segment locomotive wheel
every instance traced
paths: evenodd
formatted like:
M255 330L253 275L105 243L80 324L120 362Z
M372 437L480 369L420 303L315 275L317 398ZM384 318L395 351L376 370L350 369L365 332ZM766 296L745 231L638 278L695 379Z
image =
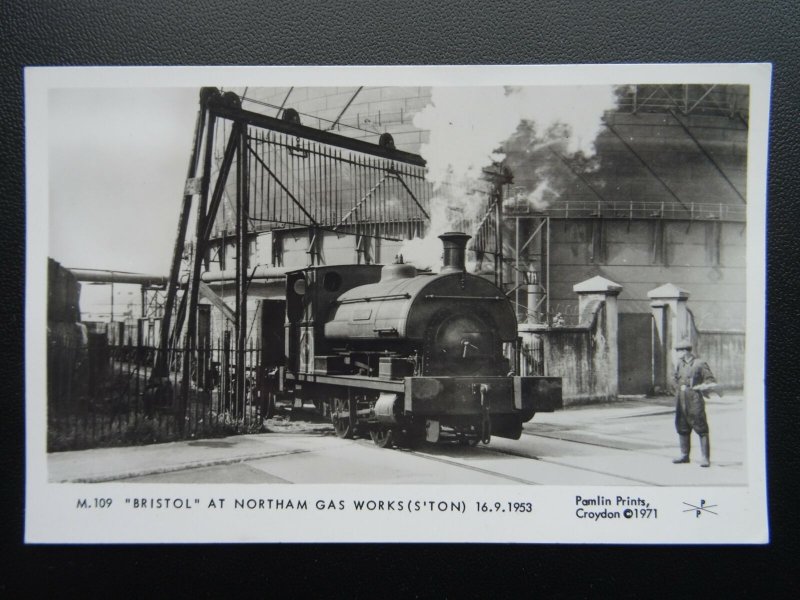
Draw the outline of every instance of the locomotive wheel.
M390 428L378 427L370 430L370 436L373 442L378 446L382 448L391 448L393 444L394 434L393 430Z
M474 447L478 444L480 440L476 437L468 436L464 436L459 438L459 443L465 446Z
M331 402L331 420L336 434L339 438L346 439L351 439L355 432L355 416L351 408L351 402L349 398L334 398Z

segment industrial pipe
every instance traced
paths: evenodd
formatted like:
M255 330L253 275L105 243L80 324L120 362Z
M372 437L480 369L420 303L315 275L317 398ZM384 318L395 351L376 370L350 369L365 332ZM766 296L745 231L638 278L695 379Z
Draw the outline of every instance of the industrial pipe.
M166 286L169 280L167 276L119 271L83 269L68 269L75 277L80 282L112 283L145 285L156 286Z
M124 284L133 284L157 286L165 286L169 280L167 276L129 272L83 269L69 269L79 282L113 283ZM272 267L260 266L255 269L255 273L248 279L257 280L279 280L285 278L286 273L297 269L294 267ZM201 273L202 281L208 283L230 281L235 281L235 271L231 270L208 272ZM186 286L187 274L184 274L180 279L179 285Z
M277 280L284 279L287 273L291 271L297 270L297 267L274 267L260 266L248 272L248 279L253 280ZM226 271L206 272L202 273L201 278L203 282L210 283L215 282L236 281L236 272L233 270L224 270Z

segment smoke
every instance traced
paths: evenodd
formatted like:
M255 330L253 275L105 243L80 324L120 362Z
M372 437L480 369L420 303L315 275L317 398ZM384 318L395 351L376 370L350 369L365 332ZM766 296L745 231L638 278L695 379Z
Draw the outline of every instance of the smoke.
M416 128L429 131L429 141L421 146L421 153L428 163L428 178L435 184L440 186L445 183L457 184L479 179L482 168L503 158L497 152L497 147L515 130L520 118L503 107L508 104L509 96L501 86L480 88L436 88L432 90L431 103L414 116L413 122Z
M594 143L602 127L604 112L617 106L613 86L542 86L538 87L487 87L433 88L430 104L414 116L414 126L429 133L429 140L419 150L428 164L428 179L434 184L434 195L431 201L431 229L424 240L412 240L403 247L403 257L419 266L435 267L441 254L441 243L436 237L445 231L456 230L481 218L486 209L489 185L483 178L483 169L499 162L510 170L514 178L515 201L529 203L534 209L542 210L557 200L563 187L557 174L564 160L576 160L586 172L596 168Z
M439 270L443 253L443 246L438 236L450 230L448 225L451 221L450 211L445 200L436 197L431 200L430 209L431 222L427 235L423 238L417 238L404 242L401 252L404 262L413 264L419 269Z
M580 152L588 159L595 154L594 142L602 126L603 112L616 107L616 97L612 86L545 86L541 87L513 87L433 88L430 104L414 116L413 124L420 129L429 131L429 141L421 146L421 153L428 163L429 180L439 185L449 180L456 183L478 180L483 168L506 157L501 147L524 121L531 123L540 134L540 143L551 143L557 140L564 141L566 154L573 155Z
M541 182L536 186L534 190L530 192L525 196L524 200L537 210L544 210L552 201L557 196L557 192L551 187L550 180L544 177Z

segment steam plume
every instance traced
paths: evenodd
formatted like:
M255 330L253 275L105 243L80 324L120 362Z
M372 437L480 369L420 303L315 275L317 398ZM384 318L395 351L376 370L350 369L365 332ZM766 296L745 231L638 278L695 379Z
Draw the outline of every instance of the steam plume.
M539 211L558 199L560 189L553 165L566 158L576 158L591 170L595 150L594 143L601 128L604 112L615 107L616 99L612 86L542 86L538 87L487 87L433 88L430 104L414 116L414 126L429 131L429 142L421 146L421 153L428 163L428 178L434 185L434 195L431 201L431 228L425 239L408 241L402 251L405 258L419 267L435 267L441 254L441 245L437 237L440 233L457 228L459 223L479 220L486 207L486 182L481 180L483 168L502 161L513 173L518 200L526 201Z

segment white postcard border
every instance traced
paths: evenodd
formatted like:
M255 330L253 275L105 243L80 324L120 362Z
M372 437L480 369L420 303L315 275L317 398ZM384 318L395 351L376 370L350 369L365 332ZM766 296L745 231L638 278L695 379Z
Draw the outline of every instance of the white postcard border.
M344 542L359 541L619 543L767 543L768 537L766 484L765 391L766 198L771 64L674 64L670 65L602 65L382 67L149 67L27 68L25 74L26 150L26 492L25 540L30 543L233 542ZM286 86L291 85L579 85L637 83L710 83L750 84L747 192L747 314L745 403L746 407L748 487L737 488L675 487L524 486L510 485L489 489L475 486L331 485L250 485L60 484L47 481L46 430L46 270L48 251L48 90L59 88L114 87ZM576 497L642 498L660 511L657 520L576 521ZM229 501L256 496L308 501L306 511L217 510L208 508L208 501L222 496ZM358 511L351 507L355 501L404 501L404 508L419 502L464 502L464 510ZM192 508L139 512L126 508L126 499L145 497L187 498ZM499 512L486 513L475 507L482 503L531 502L534 508L527 519ZM697 517L683 505L703 500L720 506L717 518ZM115 499L110 510L75 511L79 499ZM316 509L315 501L344 500L346 509Z

